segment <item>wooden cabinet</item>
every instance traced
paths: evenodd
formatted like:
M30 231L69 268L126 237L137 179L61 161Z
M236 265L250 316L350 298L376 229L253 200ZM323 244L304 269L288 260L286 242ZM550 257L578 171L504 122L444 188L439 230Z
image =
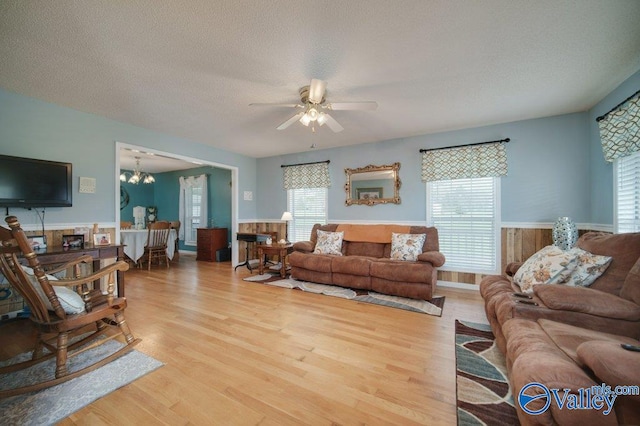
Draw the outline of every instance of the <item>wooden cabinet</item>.
M228 237L227 228L197 228L197 253L196 260L208 261L212 262L216 260L216 251L222 249L228 248Z

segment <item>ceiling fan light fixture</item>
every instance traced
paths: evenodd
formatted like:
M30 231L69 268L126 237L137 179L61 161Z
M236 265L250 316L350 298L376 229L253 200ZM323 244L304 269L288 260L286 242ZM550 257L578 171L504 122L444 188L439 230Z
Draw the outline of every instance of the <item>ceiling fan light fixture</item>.
M300 118L299 122L305 126L308 126L311 121L312 121L308 113L306 113Z
M327 120L325 113L321 112L320 112L317 118L317 123L321 126L325 124Z
M307 112L307 116L308 115L310 120L312 121L316 121L318 117L319 114L316 108L315 107L311 107Z

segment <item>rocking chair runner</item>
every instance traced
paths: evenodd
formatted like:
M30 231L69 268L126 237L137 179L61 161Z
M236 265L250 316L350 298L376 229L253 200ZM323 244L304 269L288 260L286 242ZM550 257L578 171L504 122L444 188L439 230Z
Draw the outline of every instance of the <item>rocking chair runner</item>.
M140 340L133 337L125 321L123 312L127 305L125 297L114 297L114 272L128 270L127 262L119 261L81 278L58 279L45 273L16 217L10 216L5 219L11 230L0 226L0 271L12 286L23 298L31 310L30 318L38 329L38 336L31 360L0 367L0 374L21 370L53 357L56 358L55 378L42 382L13 389L0 390L0 398L38 390L59 384L94 370L116 359L130 351ZM69 371L67 359L120 336L124 336L125 346L105 358L97 360L92 364L77 371ZM92 258L86 254L49 272L53 273L71 268L79 275L81 262L91 264ZM98 289L89 289L88 284L108 275L107 296ZM23 267L19 262L18 255L26 259L30 268ZM93 332L77 341L70 342L74 337L90 332L92 327ZM44 348L51 352L45 355ZM77 288L77 293L69 288Z

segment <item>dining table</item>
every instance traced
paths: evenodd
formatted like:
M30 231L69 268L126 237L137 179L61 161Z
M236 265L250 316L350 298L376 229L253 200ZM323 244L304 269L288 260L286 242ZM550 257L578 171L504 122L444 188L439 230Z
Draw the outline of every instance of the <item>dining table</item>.
M120 230L120 235L121 243L124 247L124 253L132 260L136 263L143 256L148 234L148 229L126 229L124 230ZM171 229L170 232L167 244L167 256L172 260L175 253L175 242L178 236L175 229Z

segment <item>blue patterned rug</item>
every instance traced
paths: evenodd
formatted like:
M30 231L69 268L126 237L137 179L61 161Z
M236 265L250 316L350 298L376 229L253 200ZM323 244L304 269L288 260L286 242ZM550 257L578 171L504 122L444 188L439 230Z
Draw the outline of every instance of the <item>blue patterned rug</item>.
M455 325L456 358L457 408L458 425L519 425L507 374L505 358L494 343L494 338L489 325L456 320Z
M161 362L133 349L131 352L100 368L64 383L39 391L6 398L0 400L0 425L50 425L60 421L89 404L113 391L130 383L163 365ZM16 372L0 375L0 389L10 389L37 382L52 376L55 369L55 357L29 368ZM75 371L92 362L96 357L101 358L114 352L124 345L112 339L96 348L77 355L69 360L71 370ZM0 364L5 365L29 359L31 353L24 353Z

